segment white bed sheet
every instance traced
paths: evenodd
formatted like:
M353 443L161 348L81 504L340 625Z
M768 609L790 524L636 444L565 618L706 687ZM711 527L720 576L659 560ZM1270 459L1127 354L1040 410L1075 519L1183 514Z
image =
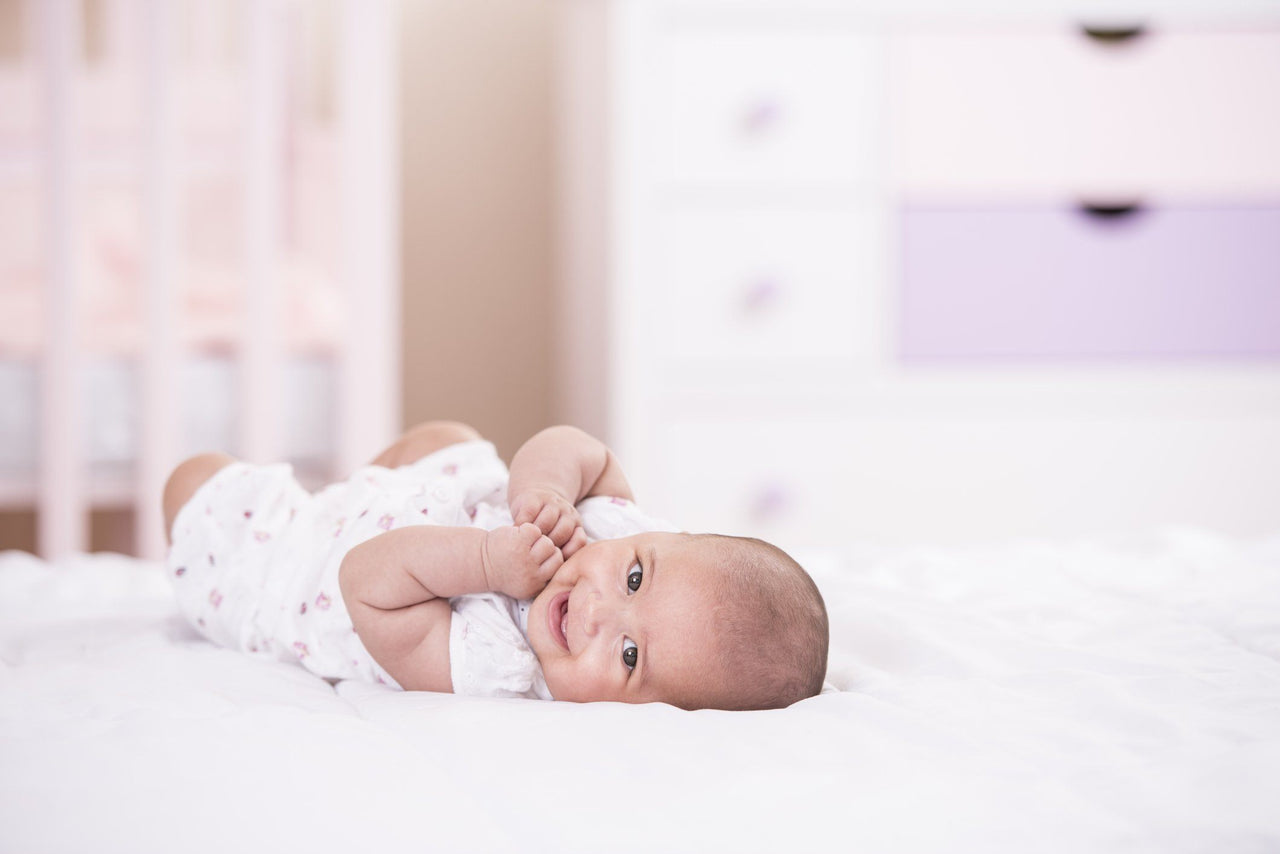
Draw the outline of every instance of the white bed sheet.
M84 556L53 566L13 551L0 558L0 850L11 851L693 851L851 850L921 852L1071 851L1256 852L1280 850L1280 539L1246 542L1191 530L1170 530L1135 540L1083 543L1024 543L977 549L819 552L802 556L824 590L834 623L830 679L840 689L777 712L738 713L403 694L365 683L329 684L296 667L251 659L204 643L179 620L157 566L115 556Z

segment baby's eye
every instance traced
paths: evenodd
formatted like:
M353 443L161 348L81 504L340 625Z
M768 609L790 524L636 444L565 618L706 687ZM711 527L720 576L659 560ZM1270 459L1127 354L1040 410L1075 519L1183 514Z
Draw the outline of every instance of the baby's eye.
M627 579L627 586L631 592L635 592L640 588L643 578L643 569L637 564L629 573Z
M638 648L636 644L627 637L623 644L622 659L625 666L630 670L634 668L638 659Z

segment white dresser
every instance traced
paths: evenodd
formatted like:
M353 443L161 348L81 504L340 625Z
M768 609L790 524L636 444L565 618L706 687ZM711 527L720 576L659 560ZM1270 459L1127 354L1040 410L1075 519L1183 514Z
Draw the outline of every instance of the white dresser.
M1280 3L1209 3L1068 9L999 3L961 15L934 4L701 0L573 0L564 4L561 92L562 290L560 367L568 417L609 437L645 506L690 529L757 535L789 547L856 541L961 543L1022 536L1069 537L1190 523L1240 534L1280 531Z

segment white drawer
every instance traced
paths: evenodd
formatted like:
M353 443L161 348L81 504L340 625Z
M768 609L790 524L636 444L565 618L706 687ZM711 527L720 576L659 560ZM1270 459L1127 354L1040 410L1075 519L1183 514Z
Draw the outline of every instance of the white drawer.
M883 292L879 285L884 275L884 216L880 208L869 206L837 209L772 209L669 212L661 218L654 255L654 274L645 295L652 311L646 343L668 382L709 379L719 382L746 383L774 380L795 381L798 376L835 378L876 351L882 307L867 303Z
M655 173L659 180L689 184L728 182L740 184L862 185L882 176L882 115L884 46L880 37L842 27L826 29L798 27L779 28L671 26L660 39L656 52L658 71L653 104Z
M1171 418L1155 413L1145 417L1078 419L944 415L916 418L888 415L811 418L766 415L746 420L673 420L649 430L639 457L650 467L637 498L651 511L689 530L756 536L789 548L867 543L967 543L1023 537L1070 537L1149 529L1174 522L1232 532L1264 531L1275 525L1273 508L1280 505L1280 460L1272 451L1280 420L1269 418Z
M758 537L788 548L796 545L835 544L845 532L865 540L872 530L855 522L852 526L842 525L835 508L839 505L840 484L847 481L857 458L845 449L832 452L832 437L841 430L829 422L814 426L798 420L694 421L676 419L648 432L646 454L649 470L636 472L637 499L650 511L692 532L707 532Z
M1152 32L1115 44L1101 44L1081 31L922 32L902 34L893 50L896 155L906 190L926 195L956 193L1115 197L1148 194L1208 195L1276 193L1280 182L1280 31L1200 32Z

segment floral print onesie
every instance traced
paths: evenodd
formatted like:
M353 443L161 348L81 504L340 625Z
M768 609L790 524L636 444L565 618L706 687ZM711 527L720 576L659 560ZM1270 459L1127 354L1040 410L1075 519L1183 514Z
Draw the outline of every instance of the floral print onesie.
M258 465L236 462L224 468L203 484L176 516L167 568L182 613L207 639L231 649L296 662L327 679L358 679L399 686L373 659L357 636L339 590L338 571L347 550L383 532L408 525L432 524L492 529L513 522L506 501L508 471L489 441L475 440L453 444L403 467L362 466L347 479L310 494L298 484L288 464ZM527 603L489 593L452 598L451 673L455 693L550 698L526 634ZM626 536L646 530L676 530L670 525L643 515L630 501L594 497L578 504L589 540Z

